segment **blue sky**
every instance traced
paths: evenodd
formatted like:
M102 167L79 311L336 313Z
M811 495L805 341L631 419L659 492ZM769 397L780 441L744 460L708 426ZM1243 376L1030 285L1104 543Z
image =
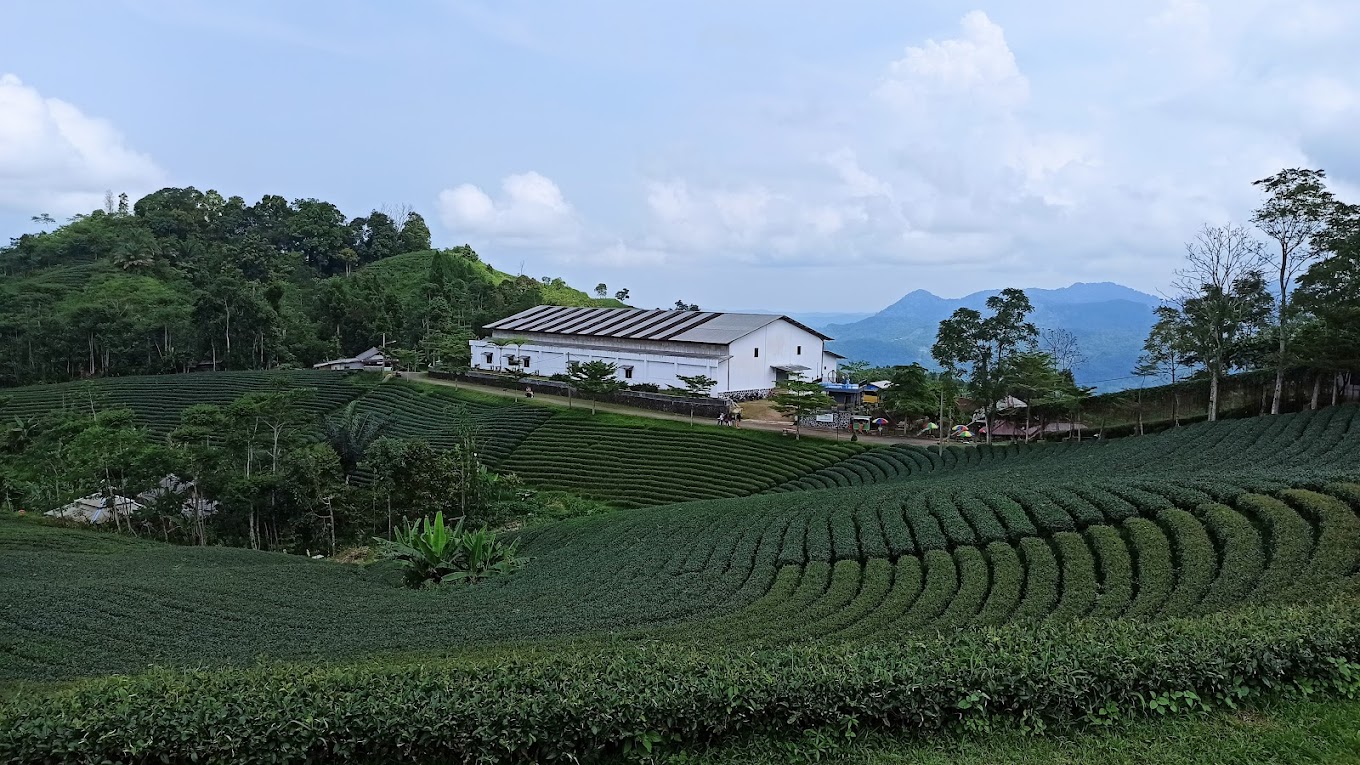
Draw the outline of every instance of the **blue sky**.
M1245 222L1257 196L1249 182L1286 166L1324 167L1341 195L1360 202L1360 143L1349 137L1360 119L1360 8L1353 0L1224 0L920 2L761 0L674 3L415 0L398 3L139 0L10 2L0 7L0 210L0 236L18 235L35 212L69 215L96 205L106 189L138 195L165 185L192 185L255 199L266 193L328 199L353 216L386 204L410 204L430 220L437 246L469 243L501 269L629 288L640 306L667 305L679 297L706 307L873 311L917 287L952 296L986 288L1111 280L1153 292L1169 284L1184 243L1202 223Z

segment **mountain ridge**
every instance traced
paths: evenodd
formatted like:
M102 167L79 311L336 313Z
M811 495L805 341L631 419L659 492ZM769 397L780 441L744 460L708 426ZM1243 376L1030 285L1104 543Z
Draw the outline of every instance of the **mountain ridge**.
M1085 359L1073 371L1078 383L1112 391L1132 384L1131 371L1155 317L1152 309L1162 302L1160 298L1113 282L1076 283L1062 288L1024 288L1035 309L1030 319L1041 329L1066 329L1074 333ZM1001 290L982 290L957 298L943 298L923 289L915 289L877 313L859 321L827 324L816 327L835 338L828 346L836 352L877 365L921 363L931 369L937 366L929 354L940 322L962 306L984 311L986 299Z

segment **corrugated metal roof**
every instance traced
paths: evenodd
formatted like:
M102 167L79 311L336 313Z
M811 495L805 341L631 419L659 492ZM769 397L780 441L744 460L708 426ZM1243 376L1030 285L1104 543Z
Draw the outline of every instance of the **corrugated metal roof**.
M595 337L718 344L726 344L778 320L785 320L825 340L831 338L801 323L782 315L606 308L578 308L555 306L538 306L486 325L486 329L510 332L533 332Z

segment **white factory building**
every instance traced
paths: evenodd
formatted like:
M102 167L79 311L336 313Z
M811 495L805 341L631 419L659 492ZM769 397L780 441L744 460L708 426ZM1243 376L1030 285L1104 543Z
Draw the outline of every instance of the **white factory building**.
M539 306L486 325L490 338L470 341L472 369L548 376L567 373L569 363L602 360L618 365L618 377L630 384L652 383L664 390L671 387L684 388L677 376L705 375L718 381L711 395L738 398L764 394L794 374L808 380L834 379L839 356L823 348L829 337L787 317L776 315L693 311Z

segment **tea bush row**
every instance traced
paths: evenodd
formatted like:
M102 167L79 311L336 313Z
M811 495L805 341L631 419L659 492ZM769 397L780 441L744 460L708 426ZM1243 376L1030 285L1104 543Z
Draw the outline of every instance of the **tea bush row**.
M571 490L599 499L634 507L702 499L730 498L755 493L863 450L863 445L814 439L777 439L763 433L741 433L706 429L683 430L671 427L630 427L609 423L593 423L588 417L560 413L525 437L504 462L504 468L535 484Z
M823 645L755 651L663 644L579 646L573 651L510 649L487 657L331 666L267 666L241 670L150 673L88 681L48 693L16 696L0 702L0 762L259 763L438 761L496 763L605 760L623 753L698 747L752 734L792 737L815 728L923 733L1020 725L1031 730L1060 726L1102 726L1137 717L1227 707L1282 693L1360 693L1360 613L1349 600L1312 606L1270 608L1150 625L1121 620L1019 626L926 640L846 646Z
M132 409L141 423L154 433L163 434L178 426L182 409L195 404L227 404L246 393L268 391L275 386L315 388L316 394L302 405L305 410L317 416L336 409L361 395L367 386L351 373L328 371L296 370L292 371L236 371L105 378L76 382L40 385L5 389L0 397L0 419L35 418L64 411L85 411L124 407Z
M1070 475L1137 475L1159 472L1187 473L1218 470L1345 469L1360 460L1360 441L1350 436L1360 417L1360 404L1346 404L1292 414L1193 424L1149 436L1102 440L995 444L933 446L899 445L872 450L777 486L775 492L864 485L878 482L932 478L943 474L995 472L1013 475L1064 477Z

